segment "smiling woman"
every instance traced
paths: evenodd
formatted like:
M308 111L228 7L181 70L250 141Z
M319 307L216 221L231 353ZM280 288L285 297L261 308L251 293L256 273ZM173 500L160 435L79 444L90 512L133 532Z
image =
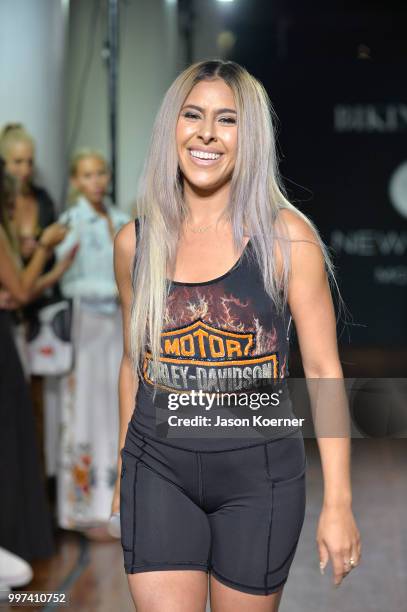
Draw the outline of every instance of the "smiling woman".
M112 512L120 511L124 565L137 612L159 612L165 607L182 612L205 612L209 571L211 608L215 612L276 612L292 564L304 520L306 460L300 422L291 418L291 403L287 391L289 331L294 320L307 377L342 378L335 333L335 316L329 284L334 278L331 260L314 224L288 201L279 177L270 100L262 85L237 63L214 60L193 65L180 74L168 90L155 123L138 201L138 218L120 230L114 244L115 270L123 314L123 354L119 377L120 417L118 472ZM337 584L361 556L359 538L350 506L349 439L322 443L327 510L322 512L318 535L321 563L331 554ZM223 404L222 421L211 427L211 416L192 400L176 418L183 421L183 436L173 424L170 402L173 393L217 393L224 398L232 389L239 398L261 387L273 391L278 383L282 392L278 406L267 404L255 424L239 401Z

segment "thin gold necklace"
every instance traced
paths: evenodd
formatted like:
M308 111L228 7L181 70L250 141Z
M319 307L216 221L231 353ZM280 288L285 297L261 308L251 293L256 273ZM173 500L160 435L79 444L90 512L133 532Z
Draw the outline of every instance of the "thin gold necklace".
M190 228L193 233L202 233L206 231L211 227L215 224L213 222L210 224L206 226L203 226L199 228L193 228L190 224L188 218L187 220L187 226L188 224Z

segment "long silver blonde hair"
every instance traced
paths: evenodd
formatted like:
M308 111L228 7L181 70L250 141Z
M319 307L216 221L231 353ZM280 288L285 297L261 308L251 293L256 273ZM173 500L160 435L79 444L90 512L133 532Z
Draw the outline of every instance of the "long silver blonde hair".
M202 80L222 79L233 91L238 117L238 146L236 162L231 183L230 200L223 214L231 223L236 251L241 252L245 227L250 235L254 253L262 270L265 289L274 302L278 311L282 312L286 306L290 265L290 248L286 224L278 213L280 209L288 209L294 212L311 227L323 254L329 279L335 286L341 299L329 253L312 221L288 201L278 170L273 121L275 114L267 93L262 84L239 65L232 61L210 60L194 64L181 73L168 89L156 118L149 149L141 179L137 204L139 231L133 268L133 298L131 318L131 354L136 373L142 376L142 357L147 346L154 364L158 363L161 350L161 338L167 297L170 285L167 281L167 266L173 269L181 226L188 212L183 196L183 183L178 162L175 133L179 115L185 100L194 86ZM283 273L279 278L276 267L275 246L277 239L282 253Z

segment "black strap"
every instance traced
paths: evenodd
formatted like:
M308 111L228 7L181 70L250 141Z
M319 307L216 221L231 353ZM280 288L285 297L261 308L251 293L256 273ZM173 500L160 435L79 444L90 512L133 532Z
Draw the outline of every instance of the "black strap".
M136 244L138 244L139 234L139 229L140 223L138 218L135 218L135 228ZM133 259L133 269L132 273L133 283L134 281L134 276L136 264L138 249L137 251L137 247Z

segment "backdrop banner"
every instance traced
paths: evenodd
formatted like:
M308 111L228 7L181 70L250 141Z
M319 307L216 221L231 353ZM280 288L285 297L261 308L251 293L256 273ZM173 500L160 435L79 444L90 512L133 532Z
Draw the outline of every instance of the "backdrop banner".
M402 75L402 66L397 64L380 64L367 60L320 62L307 62L257 65L256 75L267 88L278 117L277 127L281 170L292 201L315 221L325 242L333 249L341 292L354 319L341 337L340 342L361 346L406 346L407 340L407 103Z

